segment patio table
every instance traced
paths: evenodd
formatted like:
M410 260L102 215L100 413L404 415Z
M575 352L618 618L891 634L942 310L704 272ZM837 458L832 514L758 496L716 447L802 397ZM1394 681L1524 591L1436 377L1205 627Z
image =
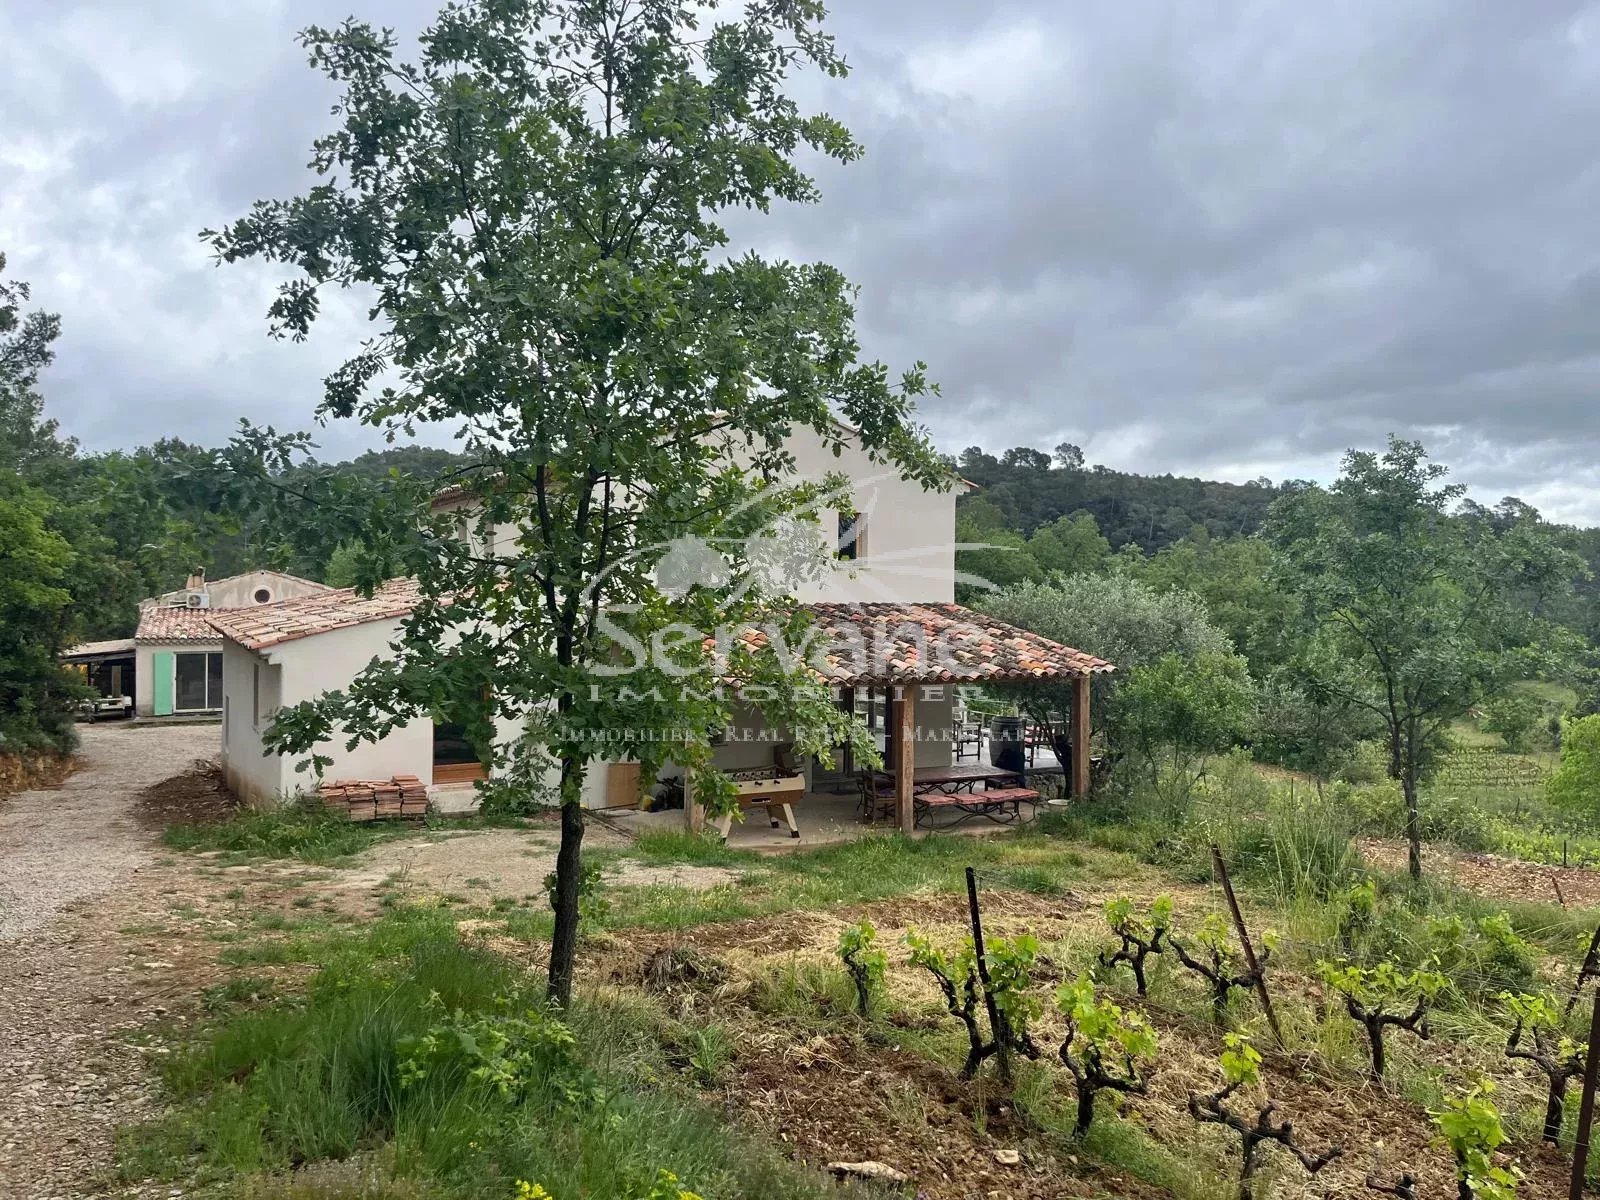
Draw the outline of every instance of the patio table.
M1037 801L1039 794L1023 786L1023 778L1018 772L989 765L956 763L946 766L916 768L913 772L914 823L926 818L935 808L954 807L961 815L956 823L979 816L1006 823L1020 819L1020 803ZM893 772L885 772L880 775L892 785L895 776ZM986 786L1001 783L1000 789Z

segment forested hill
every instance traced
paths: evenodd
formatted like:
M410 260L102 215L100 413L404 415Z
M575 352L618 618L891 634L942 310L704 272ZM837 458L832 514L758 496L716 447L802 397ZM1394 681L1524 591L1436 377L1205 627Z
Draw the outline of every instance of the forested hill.
M992 504L1004 526L1030 537L1039 527L1080 511L1089 513L1113 551L1134 543L1150 554L1204 530L1207 537L1225 539L1257 532L1272 501L1298 484L1275 485L1265 478L1241 484L1169 475L1143 475L1086 465L1078 448L1064 442L1053 456L1032 448L1012 448L998 457L974 446L960 453L956 462L963 477L981 488L962 502Z

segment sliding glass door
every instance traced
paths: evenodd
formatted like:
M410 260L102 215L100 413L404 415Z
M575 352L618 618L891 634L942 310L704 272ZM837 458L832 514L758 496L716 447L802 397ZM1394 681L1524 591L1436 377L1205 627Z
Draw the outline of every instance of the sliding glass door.
M175 707L176 712L220 710L222 706L223 688L222 652L177 652L175 656Z

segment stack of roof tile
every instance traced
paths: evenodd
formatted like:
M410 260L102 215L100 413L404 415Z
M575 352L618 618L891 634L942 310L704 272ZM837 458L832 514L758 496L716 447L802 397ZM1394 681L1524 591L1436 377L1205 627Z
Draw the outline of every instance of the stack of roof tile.
M333 812L342 812L352 821L425 816L428 805L426 786L414 775L400 775L387 780L338 780L320 785L319 796L325 808Z

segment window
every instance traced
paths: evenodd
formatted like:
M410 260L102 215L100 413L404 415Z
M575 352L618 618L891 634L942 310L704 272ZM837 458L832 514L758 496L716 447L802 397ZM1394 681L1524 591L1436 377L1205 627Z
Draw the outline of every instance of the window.
M255 602L259 604L264 604L270 602L272 598L272 594L269 589L263 587L256 589L253 595Z
M216 710L222 708L222 652L177 652L175 656L175 711L199 711Z
M837 515L836 556L839 561L858 561L865 558L866 515L862 513L853 511L840 511Z

